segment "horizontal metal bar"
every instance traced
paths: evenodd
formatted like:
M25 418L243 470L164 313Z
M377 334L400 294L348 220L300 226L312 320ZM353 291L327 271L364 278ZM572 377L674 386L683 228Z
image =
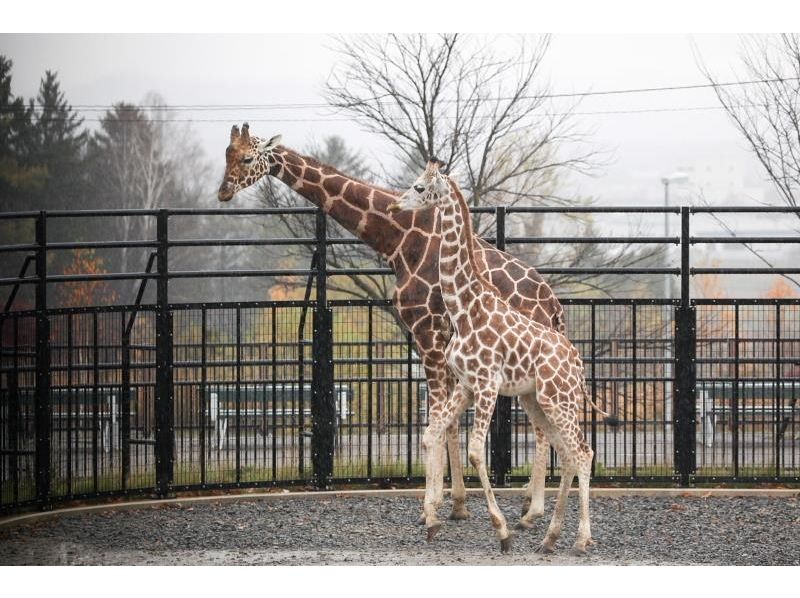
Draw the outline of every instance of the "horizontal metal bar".
M140 240L132 241L104 241L82 242L62 242L48 243L45 247L49 250L93 249L151 247L157 247L158 243L156 241Z
M800 304L800 298L793 298L727 298L723 299L709 298L702 298L692 299L692 303L696 305L759 305L795 305Z
M170 310L177 310L181 311L186 310L213 309L227 309L234 310L238 308L245 309L272 308L298 308L307 307L312 308L316 306L316 301L290 300L284 301L256 301L234 302L204 302L182 303L171 303L167 305ZM235 346L235 342L233 342L231 346Z
M77 282L96 281L129 280L148 279L155 279L159 275L155 273L137 272L139 273L117 273L95 274L63 275L52 275L47 277L47 283L53 283Z
M11 212L0 212L0 220L25 219L36 219L41 214L37 211Z
M38 245L30 243L32 244L22 244L4 245L0 246L0 252L15 252L32 251L38 249Z
M304 245L311 245L317 243L316 238L286 238L264 239L190 239L171 241L167 244L171 247L189 247L222 246L261 246Z
M282 208L210 208L202 209L186 208L168 209L167 211L170 216L197 216L220 215L258 215L303 214L315 214L319 208L313 207L286 207Z
M719 212L738 213L800 213L800 207L778 206L689 206L690 213L715 213Z
M91 218L100 217L131 216L157 216L160 210L146 209L108 209L104 210L98 209L91 209L89 210L61 210L45 211L46 218L78 218L87 217Z
M523 237L506 237L505 244L536 244L540 243L555 244L637 244L672 244L676 245L680 244L680 237L605 237L601 238L597 237L539 237L525 236Z
M800 237L783 237L779 236L767 237L748 237L744 236L740 237L710 237L702 236L700 237L690 237L690 244L713 243L740 244L747 243L752 244L787 243L800 243Z
M747 267L737 268L719 268L711 267L697 268L693 267L689 269L691 275L706 274L800 274L800 268L795 267L793 268L776 267L762 268L751 268Z
M606 268L602 267L596 268L557 268L544 267L535 269L541 274L619 274L623 275L630 274L668 274L680 276L680 268L665 268L661 267L645 268Z
M517 213L629 213L680 214L681 206L671 206L667 207L661 206L510 206L506 208L506 214ZM481 206L479 207L470 207L470 211L474 213L496 213L496 207L490 206Z
M245 277L272 276L307 276L311 274L315 274L317 270L301 269L277 269L275 270L220 270L198 271L185 271L169 272L169 279L214 278Z
M390 268L328 268L326 272L328 276L349 275L393 275L396 273Z

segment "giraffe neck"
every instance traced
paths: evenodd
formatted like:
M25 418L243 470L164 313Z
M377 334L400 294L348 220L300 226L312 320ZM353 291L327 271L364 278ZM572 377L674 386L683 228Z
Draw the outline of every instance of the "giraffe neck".
M405 230L401 223L389 216L387 207L397 196L393 193L348 176L327 165L322 164L315 159L298 153L286 147L278 146L261 165L265 172L277 178L315 205L323 210L346 229L385 257L391 256L402 242Z
M466 312L472 300L492 286L477 272L473 249L473 236L470 212L462 194L455 183L450 181L451 194L440 209L441 215L441 235L439 267L440 271L440 281L444 302L451 316Z

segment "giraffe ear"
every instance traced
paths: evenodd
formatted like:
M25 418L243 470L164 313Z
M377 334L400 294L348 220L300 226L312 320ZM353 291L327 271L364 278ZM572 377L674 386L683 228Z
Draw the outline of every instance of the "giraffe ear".
M240 135L240 132L238 126L234 125L231 130L230 136L230 140L232 144L236 139L238 139Z
M281 142L282 137L283 136L279 134L274 136L268 140L260 143L257 150L261 153L267 152L275 147Z

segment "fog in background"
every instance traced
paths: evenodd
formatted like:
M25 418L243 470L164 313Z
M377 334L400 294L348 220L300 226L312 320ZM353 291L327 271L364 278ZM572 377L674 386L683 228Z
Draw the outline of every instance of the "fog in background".
M45 69L55 70L67 99L85 119L84 124L91 130L110 105L120 101L138 103L154 91L170 105L183 107L170 113L175 120L189 122L209 167L202 177L204 204L216 206L214 197L224 166L224 153L231 125L249 120L253 134L266 137L281 132L284 144L299 150L330 135L341 135L350 148L358 150L374 170L394 160L386 143L349 117L321 106L268 109L252 105L275 104L323 104L322 89L338 59L331 37L323 35L51 35L1 34L0 53L13 60L13 94L34 98ZM703 199L712 204L776 202L775 194L711 89L587 96L574 108L580 128L590 133L586 141L603 155L603 163L593 176L575 174L560 183L569 194L603 204L662 204L665 198L661 178L680 171L688 182L671 186L671 204L697 203ZM546 56L543 77L553 92L562 93L688 85L707 83L698 66L698 58L722 81L734 79L740 39L732 35L555 35ZM630 219L610 217L598 222L598 234L624 233ZM733 289L748 293L760 293L770 281L738 281ZM663 234L663 218L642 219L642 230L655 235ZM746 224L754 231L776 228L775 218ZM512 36L485 36L485 41L502 47L513 42ZM233 202L239 207L256 205L253 193L244 193ZM552 110L568 109L577 99L553 100ZM784 256L784 247L771 250ZM707 261L716 259L711 248Z

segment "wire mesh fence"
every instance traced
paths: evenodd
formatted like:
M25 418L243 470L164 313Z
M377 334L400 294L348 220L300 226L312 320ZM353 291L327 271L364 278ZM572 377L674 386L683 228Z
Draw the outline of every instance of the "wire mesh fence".
M0 509L6 511L71 499L124 494L162 495L183 490L300 484L320 487L359 482L420 482L424 477L422 437L428 422L428 384L412 335L399 326L390 300L326 300L324 289L329 273L319 252L307 269L277 268L248 272L170 270L168 248L200 247L203 240L169 240L166 210L143 215L156 221L156 240L138 243L154 251L140 273L47 275L46 214L31 215L38 222L36 243L0 247L5 253L34 251L17 277L0 281L10 292L0 319ZM690 267L689 246L714 237L689 237L689 210L682 210L681 267L634 268L651 275L680 277L681 289L678 298L564 298L567 333L584 359L588 389L598 404L620 420L612 427L586 404L581 413L583 431L594 452L593 479L619 483L800 482L800 299L693 299L689 295L688 279L715 269ZM308 277L304 300L170 303L169 281L227 275L247 277ZM517 398L501 398L486 448L496 483L526 482L536 446L534 432ZM117 279L138 281L136 300L132 304L49 308L47 298L52 285L94 284ZM460 418L460 442L467 479L478 479L467 459L467 439L473 416L471 407ZM34 309L12 311L17 288L31 286ZM559 458L551 450L548 473L550 480L559 478ZM329 241L323 231L317 239L299 239L322 250ZM519 246L526 239L507 239Z

